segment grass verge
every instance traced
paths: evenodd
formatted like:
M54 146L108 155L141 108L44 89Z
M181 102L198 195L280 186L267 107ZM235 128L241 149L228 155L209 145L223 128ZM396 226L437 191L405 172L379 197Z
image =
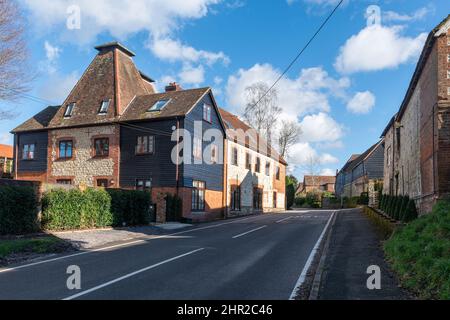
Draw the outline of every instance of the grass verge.
M61 252L67 249L69 245L64 241L52 236L48 236L44 237L40 237L19 239L4 240L0 240L0 260L5 259L14 254L41 254Z
M435 206L432 213L424 216L395 231L393 235L385 244L385 249L387 257L392 265L393 269L397 272L404 287L414 292L422 299L433 299L450 300L450 201L440 201Z

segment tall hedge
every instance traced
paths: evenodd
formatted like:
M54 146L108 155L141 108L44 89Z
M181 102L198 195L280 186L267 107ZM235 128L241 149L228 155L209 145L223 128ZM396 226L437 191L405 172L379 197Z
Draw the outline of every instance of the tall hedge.
M42 202L43 207L42 216L42 228L49 230L69 230L97 228L111 226L113 223L113 215L111 211L111 198L105 190L101 189L89 189L82 191L75 189L68 190L56 189L44 194Z
M107 191L111 198L111 211L113 215L113 226L121 226L125 225L129 226L149 224L151 219L150 207L152 202L150 193L142 191L109 189Z
M292 184L290 184L286 186L286 192L287 208L290 209L294 205L295 197L296 190L294 185Z
M407 208L402 218L402 221L407 223L415 220L418 218L418 214L415 202L413 199L409 200Z
M168 222L172 222L181 221L182 219L182 199L176 195L168 194L167 194L165 199L166 201L166 215L167 213L166 219Z
M32 187L20 187L0 186L0 234L20 234L31 233L37 231L39 227L38 222L38 215L36 194Z

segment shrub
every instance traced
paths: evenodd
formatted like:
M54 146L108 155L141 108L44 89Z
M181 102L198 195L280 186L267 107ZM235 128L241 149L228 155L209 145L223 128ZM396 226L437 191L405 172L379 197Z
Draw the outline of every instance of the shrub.
M125 225L132 226L149 224L151 221L151 216L150 207L152 202L150 193L142 191L112 189L108 189L107 191L111 198L111 210L113 217L112 226L119 227Z
M297 197L294 202L296 207L303 207L301 206L305 205L306 201L306 198L302 197Z
M357 202L358 205L368 205L369 203L369 196L367 192L363 192L358 199Z
M439 201L435 206L432 213L422 217L397 230L391 238L386 242L385 247L386 254L394 270L398 273L403 286L417 293L423 299L450 299L450 201ZM408 208L415 202L410 199ZM415 204L414 206L411 212L415 212Z
M110 226L113 224L113 216L111 212L111 198L105 190L101 189L89 189L82 191L75 189L67 190L55 189L44 194L43 200L42 223L43 228L49 230L68 230L96 228Z
M404 196L403 199L402 204L399 215L399 219L400 221L404 221L405 216L407 212L409 201L410 201L409 196Z
M166 199L166 220L170 222L177 221L181 221L183 217L182 216L182 199L176 195L168 194L167 195L165 199Z
M290 209L294 205L295 197L296 190L294 185L292 184L290 184L286 186L286 194L287 208Z
M22 234L35 232L39 229L38 218L37 201L35 192L32 187L17 187L1 186L0 191L0 234Z
M403 222L410 222L418 218L417 207L416 209L415 201L413 200L409 200L405 211L403 216L402 219Z
M378 208L383 211L384 209L384 207L385 195L381 195L379 203L379 207Z
M386 209L386 213L391 217L392 217L393 209L394 202L395 198L394 196L389 196L387 205Z

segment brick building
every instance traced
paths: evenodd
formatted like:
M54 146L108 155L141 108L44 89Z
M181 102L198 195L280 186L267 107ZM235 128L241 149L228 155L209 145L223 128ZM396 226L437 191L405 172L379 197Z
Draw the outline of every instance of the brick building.
M437 199L449 196L450 192L450 50L450 15L444 21L431 31L427 39L404 99L397 114L390 121L382 135L385 141L385 156L384 193L392 195L408 195L415 200L421 214L429 212Z
M166 217L165 197L167 193L176 194L183 199L183 217L194 220L209 220L222 217L224 209L223 185L224 181L223 144L225 129L210 88L183 90L176 84L170 84L163 93L156 93L153 84L153 80L137 69L133 61L134 53L118 43L111 43L96 47L99 52L61 106L49 107L14 129L15 178L21 180L39 181L47 183L82 185L90 187L101 187L149 190L157 207L157 220L163 222ZM172 161L172 152L182 153L185 161L181 164ZM205 132L211 129L216 131L218 137L205 140ZM185 129L189 136L176 136L177 129ZM214 163L206 165L204 157L214 158ZM201 127L195 130L199 122Z
M220 112L227 129L227 138L225 142L226 158L225 174L226 178L225 194L226 200L227 216L236 216L264 212L282 211L286 209L285 207L286 161L280 157L274 149L267 145L266 141L251 128L236 116L220 108Z
M12 175L13 171L13 146L8 145L0 144L0 178L5 177L9 177Z
M296 192L298 196L305 196L309 193L322 193L326 192L335 193L335 188L336 176L323 176L305 175L303 182L299 184L299 187Z

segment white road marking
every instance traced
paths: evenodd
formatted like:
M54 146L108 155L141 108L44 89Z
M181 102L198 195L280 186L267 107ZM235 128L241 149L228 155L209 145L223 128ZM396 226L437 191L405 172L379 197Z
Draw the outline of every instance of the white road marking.
M151 240L163 239L168 238L182 234L189 233L197 231L205 230L222 226L236 223L244 221L261 216L258 215L225 223L216 224L211 226L198 228L193 229L174 233L145 239L133 241L105 247L77 253L46 260L41 261L15 267L10 268L0 269L0 274L30 267L57 261L62 260L93 253L105 251L118 248L123 247L134 245L147 242Z
M295 217L292 216L287 218L281 219L283 220L276 221L276 223L280 223L291 219Z
M254 232L258 231L267 227L267 225L260 227L249 231L235 236L231 238L236 239L249 234Z
M174 257L152 265L148 267L144 268L128 274L105 283L87 290L71 296L62 300L72 300L88 294L106 287L121 281L139 274L150 270L160 266L182 258L204 250L206 248L199 248L201 249L194 250L184 254Z
M319 238L310 254L308 259L296 284L293 290L289 299L290 300L295 300L296 295L298 290L305 281L308 272L314 259L314 258L318 251L322 241L330 225L332 220L337 212L333 212L333 213L329 219L322 233Z

